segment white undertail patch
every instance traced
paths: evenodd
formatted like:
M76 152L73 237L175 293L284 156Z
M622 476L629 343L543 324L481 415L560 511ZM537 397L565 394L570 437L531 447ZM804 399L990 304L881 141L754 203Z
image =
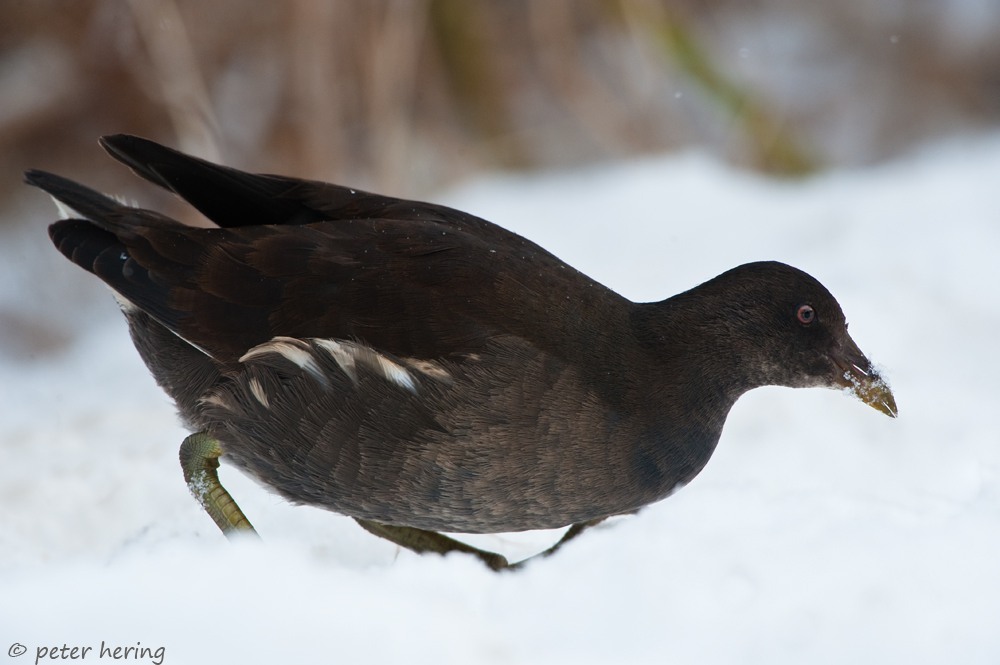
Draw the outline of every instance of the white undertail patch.
M114 200L119 204L125 207L135 208L137 209L139 208L137 200L131 199L126 199L124 195L114 194L107 194L105 195Z
M110 289L119 307L123 313L127 315L135 313L140 309L137 306L114 289Z
M127 318L129 318L143 311L132 302L114 289L108 287L116 301L120 309ZM213 358L212 354L197 344L183 337L175 331L168 328L172 334L193 348L210 358Z
M87 219L86 217L71 207L61 201L50 195L57 208L58 214L62 219Z
M50 196L57 208L58 214L62 219L79 219L90 220L87 217L67 204L59 200L50 194ZM109 194L104 194L119 204L125 207L138 208L138 203L134 200L127 200L123 195Z

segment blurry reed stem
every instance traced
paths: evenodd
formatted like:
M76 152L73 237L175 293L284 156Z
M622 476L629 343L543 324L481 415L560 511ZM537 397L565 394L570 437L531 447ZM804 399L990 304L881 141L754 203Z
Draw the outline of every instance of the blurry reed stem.
M741 125L753 148L756 165L765 171L781 175L803 175L814 171L817 165L781 127L781 123L747 92L725 77L713 64L683 20L674 12L667 10L662 4L647 0L620 0L624 15L632 28L641 32L650 33L666 57L691 79L717 104Z
M564 111L574 118L590 139L607 153L616 155L644 148L641 142L630 137L629 109L616 98L613 92L588 70L582 61L579 45L579 35L573 23L575 0L547 0L527 3L528 21L539 70L548 85L562 104Z
M295 170L301 176L318 180L339 181L345 169L344 160L349 157L345 131L347 123L345 101L352 93L353 82L345 70L344 55L349 52L353 41L347 33L352 22L351 6L342 2L329 2L321 0L296 0L290 4L291 20L288 54L287 76L293 120L296 161Z
M217 139L219 135L218 126L213 114L209 96L190 40L181 15L174 0L129 0L129 5L153 66L159 85L163 103L166 107L182 151L216 162L222 161Z
M408 195L412 119L415 93L418 83L418 66L427 13L427 0L388 0L384 10L384 15L377 25L371 48L368 103L373 147L372 154L374 171L377 176L379 190L389 194Z
M495 161L506 167L524 166L528 161L513 129L509 115L510 91L503 85L487 35L492 25L487 10L487 3L482 0L429 0L428 11L433 37L452 91L462 115L472 130Z

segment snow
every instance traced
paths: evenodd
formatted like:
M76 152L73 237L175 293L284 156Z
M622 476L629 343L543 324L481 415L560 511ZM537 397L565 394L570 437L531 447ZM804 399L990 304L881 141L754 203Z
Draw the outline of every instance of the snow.
M512 574L495 574L467 556L419 557L369 535L348 519L311 508L290 506L224 465L222 479L261 534L265 544L227 543L184 487L176 452L186 433L138 358L109 295L66 352L34 360L0 360L0 646L26 645L25 664L43 647L90 646L89 661L106 645L164 648L162 662L525 663L996 663L1000 656L1000 435L996 426L1000 276L997 182L1000 178L1000 135L935 146L882 167L823 175L803 182L779 182L730 169L700 154L675 155L567 173L494 177L473 183L438 199L524 234L599 281L637 301L674 295L743 262L772 259L795 265L819 279L839 299L859 347L880 364L901 409L896 421L837 391L768 388L752 391L734 407L716 453L701 476L671 497L632 516L589 531L552 557ZM469 539L517 558L546 547L559 532ZM91 279L68 264L50 280ZM0 262L9 266L22 247L6 245ZM24 280L12 278L24 303Z

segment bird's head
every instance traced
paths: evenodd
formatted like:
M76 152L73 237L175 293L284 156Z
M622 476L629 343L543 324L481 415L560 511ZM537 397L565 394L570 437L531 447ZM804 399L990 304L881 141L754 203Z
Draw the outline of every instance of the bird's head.
M739 266L678 297L686 302L686 309L697 307L701 312L687 311L685 318L697 320L696 329L713 353L725 358L746 383L745 388L768 385L843 389L890 417L896 417L897 409L891 389L849 335L846 319L838 302L821 283L803 271L778 262L759 262Z

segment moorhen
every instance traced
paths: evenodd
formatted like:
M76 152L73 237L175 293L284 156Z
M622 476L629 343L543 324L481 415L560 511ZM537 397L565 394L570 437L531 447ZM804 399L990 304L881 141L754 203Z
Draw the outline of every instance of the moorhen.
M207 162L132 135L102 137L101 146L140 176L179 195L216 224L218 228L193 228L149 210L132 207L56 175L29 170L25 180L54 197L67 217L49 226L50 239L67 258L104 281L115 292L139 354L194 434L181 445L182 467L191 490L227 536L254 530L217 479L220 456L294 503L318 506L355 518L365 529L416 551L469 551L495 569L508 567L506 560L436 532L492 533L573 526L549 553L590 525L662 499L697 475L713 452L731 406L746 391L765 385L845 389L889 416L897 415L893 394L849 336L842 308L816 278L777 261L745 264L660 303L633 303L570 267L534 243L478 217L442 206L387 197L330 184L280 176L251 174Z

